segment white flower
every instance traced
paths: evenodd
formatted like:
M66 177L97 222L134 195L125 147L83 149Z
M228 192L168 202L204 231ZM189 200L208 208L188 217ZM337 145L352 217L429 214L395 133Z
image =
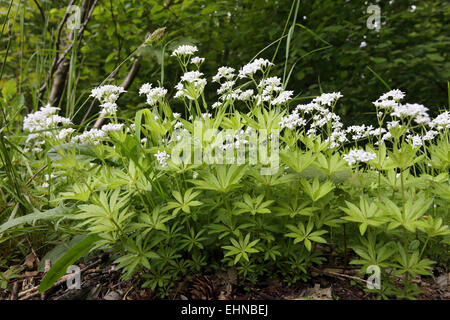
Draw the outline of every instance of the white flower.
M51 179L56 178L56 175L52 173L52 174L49 175L47 174L44 175L45 179L45 181L49 181Z
M181 117L181 114L179 113L173 113L174 118L177 119Z
M242 92L242 90L240 89L235 89L237 90L233 90L230 94L230 92L228 92L219 97L220 100L225 101L229 99L236 100L237 100Z
M320 96L315 98L313 101L313 103L318 103L322 105L326 105L330 106L337 100L344 96L339 92L334 92L332 93L324 93Z
M154 156L158 159L157 160L162 167L166 167L167 165L167 161L170 157L171 156L164 151L158 151L156 155Z
M390 114L391 116L400 118L408 116L411 117L418 117L416 116L424 117L428 117L428 112L427 114L428 109L422 105L418 104L408 104L408 103L404 105L399 105L393 109L395 110Z
M282 90L281 83L281 79L278 77L269 77L269 78L261 80L258 86L258 88L263 88L270 92L273 91L280 91Z
M356 126L358 125L351 126L346 129L346 133L350 133L353 134L352 137L353 140L358 140L368 136L372 129L373 129L372 126L366 127L366 125L362 124L364 125Z
M235 69L230 67L223 66L218 69L218 73L213 77L213 82L220 82L221 79L224 78L227 80L230 80L235 76L234 71L235 73Z
M362 41L360 45L360 48L363 48L367 46L367 43L364 41Z
M294 111L293 113L288 116L284 117L282 117L280 123L278 124L282 127L280 128L287 128L291 130L298 126L306 125L306 120L300 117L298 113Z
M191 71L186 73L181 77L181 81L176 85L177 92L174 98L186 97L189 99L194 100L198 98L202 93L207 82L206 79L202 79L201 77L203 73L196 71ZM188 83L185 86L183 83L183 81Z
M429 126L438 130L447 129L445 128L450 128L450 113L449 111L445 111L439 115L429 123Z
M398 119L397 121L391 121L387 123L387 126L388 130L393 129L391 128L396 128L400 126Z
M24 118L23 125L23 130L30 132L26 140L26 144L31 142L34 146L32 149L33 152L39 152L44 149L38 146L45 144L45 137L53 137L62 140L76 130L69 128L60 129L60 125L68 125L72 124L70 119L62 117L56 114L60 109L60 108L49 106L51 105L42 106L38 111L29 114Z
M284 91L280 93L278 97L271 101L271 104L274 105L279 105L285 103L291 99L293 94L293 91Z
M188 45L182 45L173 51L173 52L171 56L190 55L191 55L198 51L198 49L196 46Z
M117 106L116 102L118 98L121 93L126 92L124 88L120 86L110 85L105 85L93 89L90 96L95 98L99 100L101 104L99 105L102 109L100 113L101 116L114 116L117 111Z
M302 105L297 105L296 110L307 114L315 110L317 109L315 108L321 107L316 103L308 103L310 104Z
M117 103L107 102L101 105L102 109L100 113L102 117L103 116L114 116L117 112Z
M224 94L222 93L226 92L230 91L235 84L235 81L227 81L223 83L222 83L220 88L217 91L218 94Z
M147 98L147 103L151 106L155 105L157 102L164 98L167 93L167 89L166 89L162 87L158 87L152 88L152 86L150 83L146 83L140 88L139 95L146 94Z
M348 140L344 131L338 130L336 130L332 132L330 138L328 138L324 141L326 142L330 142L330 144L329 148L332 149L333 149L340 146L343 143L348 142Z
M238 96L238 100L245 101L249 100L253 97L254 91L253 89L249 89L245 91L244 91Z
M183 126L184 125L180 122L176 122L174 126L174 129L177 129Z
M410 141L410 143L413 148L417 148L423 145L423 141L421 137L418 135L414 135L416 136L408 136L408 138Z
M390 132L388 132L384 134L381 138L381 143L382 143L386 140L392 138L392 136ZM373 144L378 145L379 145L379 142L378 141Z
M105 85L92 89L91 94L90 96L95 98L97 99L102 103L110 102L111 103L116 102L120 94L126 92L124 88L120 86L110 85Z
M402 100L405 96L405 93L397 89L394 89L382 95L379 99L380 100L387 100L391 98L396 101Z
M384 109L393 109L398 106L398 103L394 100L388 99L390 100L381 100L373 102L374 105L379 108Z
M268 60L260 58L261 59L256 59L252 62L242 67L239 72L239 78L244 78L249 76L253 76L256 72L262 70L263 68L273 64Z
M193 64L194 64L198 65L203 63L205 60L205 58L197 57L198 56L194 57L193 57L190 62Z
M195 82L201 80L201 76L204 74L198 71L189 71L191 72L186 72L181 78L182 81L193 82Z
M111 123L102 126L101 130L107 133L111 131L120 131L124 125L125 124L115 124Z
M161 87L158 87L151 90L150 91L147 95L147 104L149 104L151 106L155 105L156 103L164 98L167 93L167 89L165 89Z
M105 131L93 128L88 131L83 132L81 135L76 136L71 139L72 142L87 143L91 142L89 143L97 144L106 137L106 133Z
M42 185L43 188L48 188L49 186L50 185L46 182L45 181Z
M62 140L66 138L68 136L74 132L75 132L75 129L71 128L64 128L66 129L62 129L58 132L57 137L58 139Z
M61 109L47 105L39 110L33 113L28 114L24 119L23 124L23 130L32 132L39 131L43 131L47 130L54 129L60 124L66 125L70 125L71 123L70 119L59 116L56 113ZM44 135L51 135L51 133L47 133Z
M213 102L212 109L214 109L222 105L222 103L220 102L215 102L214 104Z
M374 153L367 152L363 150L359 149L354 149L349 152L349 153L344 155L343 157L346 162L351 166L357 162L359 161L362 162L366 162L372 160L376 158L376 154Z
M152 87L152 84L148 83L146 83L142 85L139 91L139 95L145 94L149 94Z
M433 130L429 130L422 138L423 141L426 141L434 139L435 136L438 135L438 132Z

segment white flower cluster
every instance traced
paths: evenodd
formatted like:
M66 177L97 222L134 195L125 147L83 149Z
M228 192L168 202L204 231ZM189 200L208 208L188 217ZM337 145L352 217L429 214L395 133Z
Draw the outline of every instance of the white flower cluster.
M235 76L235 69L230 67L229 67L224 66L219 68L217 73L213 78L213 82L220 82L221 79L224 78L229 81L230 80L232 80Z
M157 102L163 99L167 93L167 89L166 89L162 87L158 87L152 88L152 84L148 83L144 83L146 84L142 85L139 91L139 95L145 94L147 98L147 102L150 106L154 106Z
M324 105L331 106L335 101L344 96L339 92L334 92L332 93L324 93L320 96L315 98L313 101L313 103L318 103L322 105Z
M199 57L195 56L197 57L194 57L189 61L193 64L199 65L203 63L205 60L205 58Z
M359 149L355 149L353 150L352 150L347 154L343 156L344 160L351 166L357 162L359 161L362 162L366 162L372 160L376 158L376 154L374 153L367 152L363 150Z
M278 92L282 90L281 83L281 79L278 77L269 77L265 79L263 79L261 80L258 86L258 88L263 88L267 92L271 92L273 91Z
M187 55L191 55L198 51L198 50L197 46L187 45L182 45L173 51L171 56L178 56Z
M103 125L101 129L103 131L106 133L113 131L119 131L123 129L124 124L115 124L111 123L109 124Z
M203 73L196 71L188 71L181 77L181 81L176 85L177 93L175 94L175 98L187 97L188 99L195 100L201 95L207 82L206 79L201 78L203 75Z
M378 108L391 111L389 116L396 118L402 118L409 117L414 118L414 120L417 124L421 124L430 125L431 120L428 114L428 108L420 104L401 104L400 101L405 97L405 93L397 89L394 89L384 94L375 102L372 103ZM383 113L381 113L377 116L382 117ZM389 126L388 124L388 129L390 129Z
M287 102L292 98L293 92L294 91L282 91L276 98L271 101L271 105L279 105L283 104Z
M57 113L60 109L60 108L49 106L51 105L46 105L39 110L33 113L28 114L24 119L23 123L23 127L24 131L34 132L41 131L47 131L55 128L60 124L66 125L70 125L71 123L70 119L59 116ZM52 132L43 132L44 135L50 136Z
M238 97L238 100L245 101L251 100L252 99L254 94L254 90L253 89L249 89L240 93Z
M225 137L225 141L222 141L222 145L220 145L220 148L225 151L231 148L236 147L234 148L239 148L248 144L251 144L248 139L250 137L256 133L252 127L248 127L244 130L243 129L239 130L235 130L234 134L229 134ZM243 150L237 150L239 151L237 152L241 151Z
M297 110L295 111L289 115L281 118L281 120L279 124L283 130L283 128L289 128L287 129L293 130L298 126L302 126L306 125L306 120L301 117Z
M373 102L374 105L379 108L384 109L393 109L398 106L398 102L404 98L405 97L405 93L397 89L394 89L382 95L377 101Z
M324 140L326 141L323 141L327 143L329 142L330 144L329 148L332 149L336 148L340 146L344 143L348 141L348 140L344 131L338 130L336 130L332 132L330 137Z
M217 91L218 94L225 94L223 93L231 91L236 82L237 81L231 80L227 81L223 82L220 87Z
M76 131L75 129L71 128L63 128L62 130L61 128L57 134L57 138L60 140L64 140L74 132Z
M294 91L283 91L281 84L281 79L277 77L269 77L269 78L261 80L258 86L259 90L262 90L262 92L256 96L258 106L263 102L267 102L273 105L280 105L285 103L291 99Z
M212 118L212 114L210 113L202 113L201 116L204 120Z
M23 125L23 130L30 132L25 143L32 141L31 151L35 152L39 152L43 150L40 146L45 144L45 137L52 137L58 139L63 140L76 130L69 128L60 129L60 125L72 125L70 119L62 117L57 114L60 108L49 106L51 105L42 106L38 111L29 114L24 118ZM25 147L24 151L27 152L31 149Z
M164 151L158 151L156 155L155 153L155 156L162 167L166 167L167 165L167 161L170 157L171 156Z
M352 134L352 140L357 140L376 135L380 134L380 129L374 129L372 125L367 126L363 124L364 125L356 125L350 126L344 131L348 134ZM381 129L381 133L383 133L387 130L384 129L384 132Z
M408 103L404 105L401 104L394 107L394 111L389 114L393 117L403 118L404 117L416 117L419 119L419 123L428 123L429 121L428 113L428 108L427 108L420 104L408 104Z
M396 120L392 120L394 121L387 122L387 129L390 130L393 128L401 127L400 122L401 121Z
M101 116L114 116L117 111L117 106L116 102L120 95L122 93L126 92L124 88L119 86L111 85L105 85L93 89L90 96L95 98L99 100L101 104Z
M257 72L270 65L270 66L274 64L269 61L270 60L259 58L244 66L239 70L239 78L243 79L241 78L251 77Z
M396 101L400 101L401 100L405 97L405 93L400 90L396 89L394 89L382 95L379 99L381 101L391 99Z
M86 131L79 135L72 138L71 141L77 143L92 143L96 145L105 138L107 134L105 131L94 128L87 131Z
M221 106L222 104L222 102L218 102L220 101L213 103L211 107L213 108L211 109L215 109Z
M409 135L408 134L407 139L413 148L417 148L422 146L426 141L429 141L434 139L434 137L438 135L438 132L433 130L429 130L425 135L421 136L417 134L413 136L414 135Z
M429 124L431 128L434 128L438 130L446 129L450 128L450 113L449 111L445 111L439 115L434 119Z
M342 129L343 125L339 116L318 103L319 99L314 102L303 105L304 104L297 105L296 109L289 115L282 118L279 124L282 129L285 128L292 130L302 126L302 129L306 131L306 136L311 137L317 135L319 130L327 124L333 130L330 135L323 141L329 143L329 148L333 149L339 147L348 140L346 136L347 132ZM334 93L332 94L325 94L320 101L327 105L328 105L328 101L333 101L341 96L340 93ZM305 126L310 122L309 129Z

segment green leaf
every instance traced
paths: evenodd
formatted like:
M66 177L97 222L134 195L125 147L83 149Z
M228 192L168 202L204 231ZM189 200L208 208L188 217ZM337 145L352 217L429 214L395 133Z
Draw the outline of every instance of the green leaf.
M82 241L70 249L63 257L58 260L55 264L48 272L43 279L39 287L39 293L43 293L52 287L54 283L62 277L67 272L67 268L70 266L87 252L91 249L92 245L101 238L95 234L91 234Z
M15 80L13 79L11 79L4 84L2 88L2 95L6 101L8 101L13 98L17 91L17 85Z
M7 222L0 226L0 234L4 232L9 229L22 224L32 224L39 220L49 220L58 218L66 216L73 209L60 206L43 212L37 212L20 217L8 220Z
M88 236L86 235L77 235L67 243L61 243L56 246L46 254L45 255L40 261L40 263L38 267L38 271L40 272L44 272L45 266L45 261L50 260L52 266L53 265L54 265L56 261L60 259L69 249L83 240Z

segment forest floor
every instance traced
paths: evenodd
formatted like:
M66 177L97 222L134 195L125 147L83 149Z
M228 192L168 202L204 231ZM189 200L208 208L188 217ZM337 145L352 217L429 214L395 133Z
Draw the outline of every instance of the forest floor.
M352 267L345 269L337 267L324 267L311 270L310 279L306 282L300 281L290 287L278 279L272 279L256 284L244 283L236 285L238 279L234 270L230 269L226 272L188 276L171 290L170 295L163 299L192 300L371 300L377 297L374 293L364 291L364 282L359 280L359 269ZM8 290L0 289L0 300L126 300L149 300L160 299L153 290L140 288L138 276L126 281L120 281L120 272L116 270L114 265L105 265L104 260L100 258L85 265L80 264L81 272L81 289L67 289L67 282L68 275L64 276L49 290L44 294L39 294L38 286L45 273L31 270L35 265L29 261L21 276L8 282ZM416 299L423 300L450 300L450 273L439 268L434 270L433 276L422 276L419 280L414 280L422 292Z

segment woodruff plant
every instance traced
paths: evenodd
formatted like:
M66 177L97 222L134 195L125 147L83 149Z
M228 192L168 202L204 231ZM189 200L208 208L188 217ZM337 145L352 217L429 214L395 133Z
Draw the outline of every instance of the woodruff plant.
M264 59L256 59L239 69L221 66L212 80L217 86L218 100L212 103L206 101L204 91L207 81L200 69L205 59L193 55L199 50L194 46L182 45L173 52L184 73L176 87L175 99L180 99L185 107L183 115L172 111L167 89L148 83L142 85L139 94L145 95L149 108L138 111L133 119L121 119L117 100L124 91L121 87L110 85L95 88L90 95L101 102L100 115L110 122L100 127L79 132L72 128L71 120L57 116L58 109L47 106L25 118L24 129L30 133L24 147L32 151L36 160L45 159L48 166L44 185L36 185L35 193L49 198L48 206L66 209L64 216L54 226L64 232L96 235L89 250L110 250L125 279L142 274L142 285L158 291L163 296L170 295L174 283L188 274L227 267L236 268L240 281L256 282L263 277L275 276L290 284L307 279L314 264L342 265L348 263L361 266L361 275L371 266L378 266L382 273L381 288L375 291L382 297L413 298L419 291L412 280L419 275L430 275L434 263L445 263L450 231L448 225L450 185L448 174L450 162L450 111L444 111L433 120L423 105L402 103L406 95L399 90L392 90L373 103L378 125L356 125L345 127L336 111L340 93L324 93L306 104L293 105L295 92L283 89L282 80L269 74L272 63ZM226 152L229 162L196 161L195 151L216 155ZM265 157L256 151L256 162L235 162L241 152L251 160L256 143L271 150ZM281 164L269 174L262 172L276 153ZM185 136L193 137L182 151L182 161L173 161ZM256 142L249 138L251 130L270 133ZM224 130L232 133L226 139L218 138ZM338 255L324 256L326 250L337 251Z

